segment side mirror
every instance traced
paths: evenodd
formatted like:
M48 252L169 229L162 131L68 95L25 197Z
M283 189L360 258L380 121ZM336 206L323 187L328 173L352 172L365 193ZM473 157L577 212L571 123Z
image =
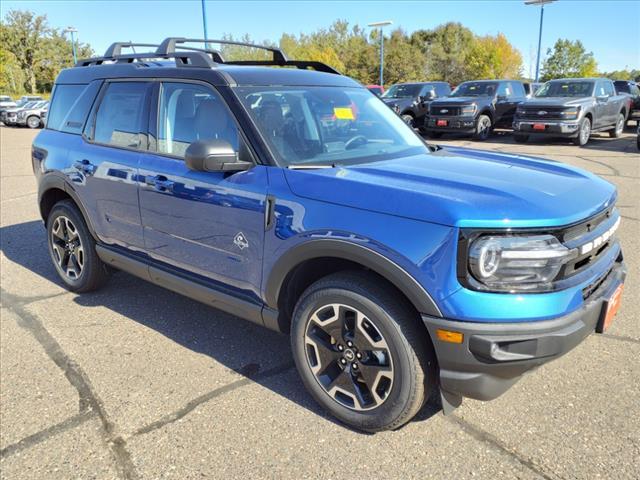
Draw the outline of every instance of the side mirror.
M502 102L506 101L507 99L508 98L504 95L499 95L495 98L497 98L497 101Z
M598 101L603 102L607 102L609 98L609 96L607 95L601 95L596 97Z
M244 171L250 169L253 165L253 163L238 160L238 154L227 141L214 139L208 140L199 140L190 144L186 150L185 155L185 162L188 168L195 171L212 172L231 172Z

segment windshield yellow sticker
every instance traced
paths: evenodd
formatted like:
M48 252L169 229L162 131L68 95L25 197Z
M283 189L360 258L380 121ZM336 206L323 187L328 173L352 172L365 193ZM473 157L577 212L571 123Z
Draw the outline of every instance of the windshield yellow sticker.
M336 119L343 120L355 120L354 115L352 109L349 107L334 107L334 114Z

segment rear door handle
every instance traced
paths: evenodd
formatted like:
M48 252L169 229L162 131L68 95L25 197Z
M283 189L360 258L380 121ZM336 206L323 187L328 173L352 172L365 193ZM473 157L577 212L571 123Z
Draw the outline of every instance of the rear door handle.
M154 187L156 190L161 191L173 190L174 182L169 180L165 176L161 175L154 176L145 176L145 183L150 186Z
M95 172L96 168L97 167L88 160L84 159L80 161L76 161L73 165L74 168L88 175L93 175Z

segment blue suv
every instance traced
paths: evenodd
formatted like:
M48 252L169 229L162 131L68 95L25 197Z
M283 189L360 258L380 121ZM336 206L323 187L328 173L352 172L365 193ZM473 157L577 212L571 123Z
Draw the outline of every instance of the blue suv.
M603 332L617 311L626 270L615 232L620 222L614 186L595 175L560 163L521 156L428 145L387 106L360 84L319 62L289 60L279 49L268 49L269 60L228 61L208 44L221 41L168 38L148 53L122 54L131 44L113 44L103 57L82 60L58 76L46 125L33 142L32 160L39 187L39 207L46 226L50 256L64 285L74 292L89 292L103 285L115 268L290 336L293 355L303 383L316 400L343 423L367 431L394 429L409 421L431 397L448 413L466 397L487 400L500 396L526 372L563 355L594 331ZM196 42L204 43L206 48L186 47Z

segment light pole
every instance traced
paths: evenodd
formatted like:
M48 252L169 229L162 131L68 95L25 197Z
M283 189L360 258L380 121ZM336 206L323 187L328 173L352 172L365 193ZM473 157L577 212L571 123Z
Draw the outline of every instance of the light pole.
M390 25L394 22L391 21L384 21L380 22L368 23L368 27L379 27L380 41L380 76L379 83L380 81L380 86L384 86L383 72L384 70L384 44L383 27Z
M202 10L202 19L203 25L204 39L208 39L207 25L206 16L206 4L205 0L201 0Z
M536 67L535 82L539 82L539 71L541 51L541 43L543 23L544 5L555 1L557 0L525 0L525 5L539 5L541 6L538 44Z
M63 30L63 33L70 33L72 46L73 58L74 64L77 63L77 58L76 45L74 35L77 31L78 30L73 27L70 26Z

